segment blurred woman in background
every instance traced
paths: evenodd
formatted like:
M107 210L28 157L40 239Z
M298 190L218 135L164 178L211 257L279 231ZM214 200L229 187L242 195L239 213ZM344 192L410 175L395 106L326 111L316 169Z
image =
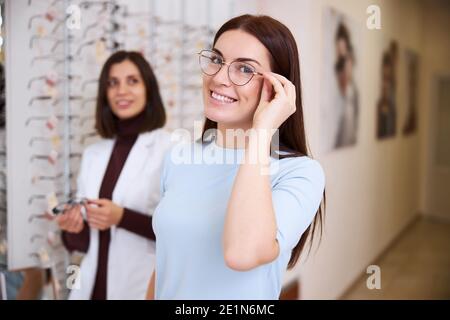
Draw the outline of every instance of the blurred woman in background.
M96 130L103 140L90 146L84 151L78 180L77 198L88 199L57 217L57 222L63 231L63 241L68 250L86 252L78 277L80 288L71 290L70 299L144 299L147 285L150 277L149 271L154 269L155 237L152 228L152 214L159 200L160 170L164 152L169 146L169 135L163 129L166 117L156 78L150 66L143 56L136 52L118 51L108 58L102 69L99 81L96 112ZM86 212L85 220L82 213L83 207Z

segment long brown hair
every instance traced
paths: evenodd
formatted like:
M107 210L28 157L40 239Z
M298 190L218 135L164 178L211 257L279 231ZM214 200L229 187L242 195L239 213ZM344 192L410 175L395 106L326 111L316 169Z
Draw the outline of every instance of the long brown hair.
M109 105L107 97L108 80L111 67L115 64L120 63L126 60L130 61L138 68L146 89L146 95L145 118L139 132L147 132L164 126L166 120L166 116L162 100L159 91L157 80L149 64L143 56L138 52L121 50L114 53L107 59L100 74L96 110L96 119L95 128L100 136L104 138L113 138L117 132L117 118L113 113Z
M234 18L226 22L217 32L214 39L213 44L215 44L220 36L227 31L240 29L256 37L268 50L270 54L270 61L271 71L284 76L295 85L296 91L296 112L289 117L279 128L279 134L280 150L289 152L287 154L279 157L281 158L305 156L309 155L304 127L301 88L299 57L297 46L294 38L292 34L286 26L280 22L268 16L260 15L257 16L245 14ZM323 196L323 200L313 221L309 227L305 230L296 246L293 248L288 265L289 269L295 266L306 243L311 236L310 251L312 246L312 242L318 226L322 234L325 210L325 190ZM205 119L205 123L203 129L202 139L205 140L205 133L210 129L217 129L217 123L209 119Z

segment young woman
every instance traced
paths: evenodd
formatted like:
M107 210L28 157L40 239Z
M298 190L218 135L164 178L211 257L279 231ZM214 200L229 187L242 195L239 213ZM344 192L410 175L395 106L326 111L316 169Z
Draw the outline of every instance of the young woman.
M153 225L157 239L156 271L149 285L148 298L165 299L278 299L282 284L282 277L286 269L295 265L309 235L315 234L316 225L322 222L321 202L324 194L324 173L319 163L308 156L303 121L300 81L299 58L295 41L287 27L270 17L243 15L226 22L216 34L212 49L200 52L199 59L203 74L203 94L206 120L202 142L175 148L166 156L161 180L162 198L155 212ZM207 129L217 128L216 138L211 142L207 141ZM274 132L278 130L279 148L271 146Z
M79 204L56 219L63 232L63 239L67 249L86 252L78 274L80 287L71 291L70 299L144 299L149 279L148 268L154 269L155 237L152 228L152 214L159 200L160 170L164 153L169 148L170 136L161 129L165 122L165 114L156 79L150 66L139 53L120 51L115 53L106 61L100 74L96 114L96 129L103 140L88 147L84 152L78 179L78 197L89 199L85 205L87 222L83 218Z

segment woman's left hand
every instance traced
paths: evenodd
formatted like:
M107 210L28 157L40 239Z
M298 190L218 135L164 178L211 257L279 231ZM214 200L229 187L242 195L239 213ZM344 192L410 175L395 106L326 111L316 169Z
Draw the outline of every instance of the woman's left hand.
M260 102L255 112L253 119L253 128L269 130L278 129L284 121L296 111L296 90L294 85L286 78L278 74L270 72L263 73L264 79Z
M88 224L92 228L100 230L105 230L111 227L111 226L119 224L122 218L124 210L122 207L120 207L108 199L98 199L96 200L88 200L86 207Z

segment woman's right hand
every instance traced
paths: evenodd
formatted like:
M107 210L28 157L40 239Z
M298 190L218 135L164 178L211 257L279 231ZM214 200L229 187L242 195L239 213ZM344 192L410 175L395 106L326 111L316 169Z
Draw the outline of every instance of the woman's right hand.
M67 232L74 233L79 233L83 230L84 224L83 218L81 212L81 205L78 205L60 215L58 215L55 219L60 229L61 229Z

